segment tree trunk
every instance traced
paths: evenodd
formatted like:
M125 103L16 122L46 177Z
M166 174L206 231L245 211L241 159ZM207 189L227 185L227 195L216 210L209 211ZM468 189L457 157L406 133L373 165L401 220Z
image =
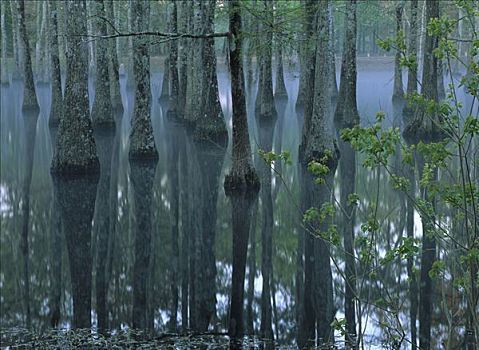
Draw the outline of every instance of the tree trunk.
M271 287L273 244L273 237L274 217L272 195L272 180L270 164L263 160L260 160L259 170L261 178L261 187L260 194L262 206L262 222L261 235L262 251L261 270L263 283L261 299L261 337L264 339L273 339L272 321L271 292ZM259 146L263 151L268 152L272 151L273 136L276 122L276 118L270 119L259 117L258 123L259 131Z
M19 19L20 17L18 12L16 0L10 0L10 5L12 20L13 44L13 51L14 55L15 69L13 77L17 79L23 74L24 59L23 54L23 46L21 42L20 32L20 28Z
M1 52L2 50L1 65L2 65L1 74L0 78L1 84L5 84L9 83L7 57L7 42L6 19L6 2L2 1L0 5L1 31Z
M400 63L401 57L401 52L398 50L396 50L394 64L394 80L393 95L393 99L403 99L404 92L403 87L402 74L401 61ZM396 7L396 36L400 35L402 27L403 5L399 3Z
M115 122L111 100L110 87L109 60L108 59L108 40L97 40L97 52L96 57L97 61L95 65L96 69L96 81L95 98L92 109L91 116L94 128L108 128L113 129L115 126ZM103 0L96 0L94 4L96 16L94 24L94 29L95 35L105 36L107 33L106 23L104 19L106 16Z
M421 349L429 350L431 346L431 321L433 290L433 282L429 274L429 272L435 260L436 244L434 234L432 231L435 218L426 214L422 217L423 229L421 260L419 294L419 344ZM408 123L403 133L405 140L410 144L416 144L420 142L427 143L443 140L443 133L438 126L441 122L439 114L436 107L431 110L427 110L421 106L419 106L416 113ZM423 64L422 89L422 96L429 101L438 102L437 59L433 53L438 44L438 37L428 35L425 40ZM432 0L426 0L426 23L439 16L439 2ZM432 204L435 211L435 198L426 189L421 188L422 199ZM416 153L416 164L418 168L419 177L422 178L424 163L422 155ZM433 178L437 178L437 170L435 170Z
M109 82L111 102L115 119L119 120L123 113L124 109L121 96L119 78L118 48L118 43L117 38L113 40L108 40L108 47L107 52L109 57L108 62ZM106 0L104 3L108 20L118 28L116 23L117 19L114 14L114 5L113 0ZM107 25L107 34L110 35L114 34L114 29Z
M168 114L172 113L172 114L176 115L178 104L179 82L178 71L177 67L178 59L178 40L172 40L169 44L169 53L168 66L170 81L169 80L170 85L169 92L170 94L168 106ZM172 1L174 2L169 6L169 33L177 33L177 5L176 1Z
M52 98L49 121L49 125L52 129L58 127L63 114L63 98L61 84L61 76L59 55L58 32L58 14L57 1L49 0L50 20L49 22L50 26L49 30L51 35L49 36L51 49L50 52L51 66Z
M316 3L309 0L305 3L309 16L307 33L309 38L314 40L316 45L316 51L309 51L306 60L310 75L307 79L313 87L307 90L302 142L299 151L299 160L302 168L301 197L304 201L305 206L313 206L318 209L330 201L329 187L331 186L338 159L338 155L333 142L332 133L329 129L331 114L330 64L329 43L328 1ZM303 303L303 313L298 340L300 347L306 346L310 340L314 340L315 324L319 343L329 346L334 342L331 325L334 316L333 311L333 300L332 277L330 263L329 242L313 237L316 231L325 232L330 224L326 220L322 222L316 220L308 223L308 231L305 240L305 275ZM324 179L325 183L319 185L315 183L313 175L307 171L307 165L313 161L323 163L330 170ZM317 31L314 16L317 12Z
M22 112L31 116L38 117L39 109L35 89L30 50L29 40L27 35L24 0L17 0L17 10L19 25L19 37L22 49L22 56L24 59L24 65L22 69L25 78L24 85Z
M243 189L259 189L259 182L258 177L252 165L251 152L246 111L245 91L242 58L242 29L240 5L238 0L231 0L229 4L229 23L232 43L229 44L230 54L229 53L230 60L231 82L233 108L233 136L232 155L233 161L232 168L229 174L225 176L225 182L224 186L226 192Z
M194 138L198 141L208 141L217 143L225 147L227 142L228 135L221 106L219 99L219 93L217 79L216 57L213 38L203 39L202 52L202 69L201 84L203 92L201 99L200 112L196 120ZM216 0L209 0L203 3L203 9L202 13L203 17L203 34L209 34L214 32L214 13L216 4Z
M133 68L136 85L134 108L134 112L132 120L132 126L130 134L130 138L129 159L158 159L158 154L154 138L152 124L150 115L151 107L150 74L149 45L145 38L138 37L134 37L133 44L133 52L134 64ZM131 0L132 21L131 26L134 31L148 30L149 2L140 0Z
M276 81L275 92L274 96L275 98L279 97L288 98L288 96L284 80L284 70L283 66L282 47L281 43L278 43L277 60Z
M57 143L52 161L51 172L61 174L86 174L99 171L99 163L89 114L88 93L87 83L88 79L86 42L80 38L86 33L86 10L84 2L67 1L67 36L70 40L66 54L68 71L64 101L64 108L70 112L65 114L60 121Z
M336 75L336 62L335 47L334 24L334 7L332 1L329 4L328 12L329 30L329 34L331 39L330 41L330 45L329 49L331 57L331 68L330 72L331 78L330 77L331 83L331 97L333 105L333 108L335 108L338 96L338 89Z

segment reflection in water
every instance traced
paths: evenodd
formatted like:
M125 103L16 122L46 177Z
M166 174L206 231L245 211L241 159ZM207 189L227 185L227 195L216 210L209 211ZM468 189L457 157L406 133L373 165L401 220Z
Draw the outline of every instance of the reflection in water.
M108 255L108 248L110 245L111 235L110 231L112 218L110 217L111 213L110 204L110 188L113 184L111 175L112 157L115 154L111 152L115 137L115 128L96 128L94 131L95 140L100 166L100 176L97 193L95 210L93 235L95 243L94 248L96 252L95 282L96 296L96 309L98 321L98 328L102 331L108 329L107 290L107 272L106 268Z
M25 146L24 171L22 189L22 204L21 208L22 216L22 230L20 247L23 259L23 298L25 317L25 324L27 328L31 327L30 292L30 271L29 252L30 210L30 190L32 178L34 155L34 148L35 144L37 123L39 111L37 107L32 109L27 109L22 111L23 116L25 140Z
M148 288L149 284L151 242L152 226L151 221L152 191L157 162L156 160L134 160L130 159L130 174L133 190L135 208L136 226L134 242L134 251L135 253L133 269L133 299L132 322L133 327L142 330L153 329L153 314L150 313L147 305L150 297Z
M59 203L61 219L64 228L65 239L67 247L70 271L71 289L73 301L73 328L87 328L91 327L91 310L92 274L91 231L97 191L98 175L71 177L64 177L52 174L54 190L54 195Z
M52 204L51 230L50 247L51 280L50 305L49 303L50 313L49 317L51 327L57 327L59 323L61 314L61 303L62 275L62 262L63 246L64 242L63 235L61 216L59 200L58 196L53 193ZM56 137L58 129L55 127L50 128L51 143L52 149L56 143Z
M1 324L6 327L22 325L27 316L22 285L24 260L18 249L23 228L25 164L32 167L28 248L30 292L29 301L32 327L88 327L97 320L98 329L137 328L152 331L229 331L230 335L261 334L261 320L269 318L268 327L280 344L296 344L297 318L308 316L305 310L317 310L320 298L330 299L334 291L333 310L320 310L329 320L336 308L338 320L344 316L343 300L344 280L336 267L332 266L332 286L314 293L316 300L305 301L306 289L314 287L322 262L302 261L302 249L327 250L306 232L306 236L298 235L301 204L306 209L313 205L298 200L300 183L295 166L273 164L276 173L253 151L262 182L260 200L243 194L226 200L222 186L224 169L230 166L231 160L222 146L202 144L194 140L183 125L175 125L167 120L157 99L152 100L152 121L159 152L159 164L128 162L128 140L131 109L125 102L125 118L117 123L116 134L95 135L101 170L100 178L53 178L53 191L48 167L52 150L48 137L48 122L41 113L35 126L28 126L26 118L18 118L20 107L18 96L21 83L17 81L1 87L1 169L2 177L0 187L2 224L1 265ZM383 194L378 207L378 215L387 218L377 234L378 254L395 247L404 230L408 235L415 225L412 208L390 188L383 172L367 172L360 165L357 170L357 193L365 200L358 205L357 222L365 222L369 216L368 205L375 200L377 182ZM290 151L295 165L300 132L294 106L297 82L287 70L285 80L290 100L277 102L278 117L275 125L256 125L254 111L249 111L252 145L265 150ZM401 310L399 315L402 326L408 334L415 301L410 296L408 271L414 272L413 261L396 261L387 269L379 269L376 279L371 279L366 266L358 266L358 278L362 280L360 296L375 301L385 297L386 290ZM358 72L358 106L365 125L381 107L390 118L389 123L400 126L402 108L391 103L390 71ZM379 350L388 333L380 329L380 322L393 322L386 312L369 312L373 317L361 319L365 335ZM433 326L438 339L443 335L439 327L445 322L439 305L434 308ZM48 110L50 99L49 86L37 88L41 110ZM226 72L220 70L220 96L229 96ZM126 77L121 77L122 99L132 101L133 92L126 91ZM343 252L333 247L330 251L342 270ZM308 196L323 197L309 179L307 190ZM404 176L409 174L398 158L395 169ZM161 75L155 73L152 77L156 97ZM305 268L311 269L312 280L301 280ZM377 94L366 93L369 82L376 87ZM68 246L62 262L63 241ZM358 226L354 228L358 238L362 235ZM225 116L232 114L224 104ZM370 310L363 303L363 315ZM92 276L96 288L92 291Z
M229 315L229 323L228 334L233 338L241 338L244 334L244 291L246 264L248 245L248 241L250 226L250 221L253 205L257 196L257 192L241 191L242 192L229 194L232 206L232 228L233 234L232 253L233 257L232 262L232 276L231 293ZM252 327L249 323L253 320L249 310L248 315L248 332L250 332ZM251 305L251 299L247 302ZM250 271L250 275L255 276ZM251 278L248 283L251 284ZM249 305L248 310L252 307Z
M195 179L196 184L200 185L199 190L200 196L198 204L200 209L198 219L200 223L199 233L194 242L198 245L195 250L196 252L196 264L197 291L199 307L197 311L198 321L198 330L203 331L207 330L209 324L213 322L216 317L216 290L215 286L216 272L215 251L217 208L217 203L221 171L226 149L223 145L203 141L195 144L198 162L200 179Z

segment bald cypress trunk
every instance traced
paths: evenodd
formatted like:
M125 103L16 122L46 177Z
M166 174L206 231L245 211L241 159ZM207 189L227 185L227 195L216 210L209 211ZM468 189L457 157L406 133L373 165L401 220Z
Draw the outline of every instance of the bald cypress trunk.
M408 67L407 90L407 94L410 95L417 91L417 84L418 80L417 75L417 68L419 63L419 59L417 53L418 41L417 43L418 31L418 0L410 0L410 25L408 45L408 55L410 59L415 59L416 64ZM409 103L405 105L403 114L404 116L405 122L409 122L413 115L413 109Z
M425 214L422 219L424 233L422 239L422 243L419 294L419 348L427 350L431 348L431 319L433 296L433 281L429 275L431 269L435 260L436 252L436 243L434 234L432 231L435 218ZM410 144L416 144L420 142L428 143L440 141L444 137L443 133L438 126L441 120L437 107L427 111L424 107L418 107L415 114L406 126L403 135L406 141ZM433 53L438 44L438 40L437 36L427 35L425 41L424 56L423 61L424 63L422 81L422 96L429 101L438 102L437 79L437 67L438 63L437 59ZM426 0L426 20L429 24L430 19L439 17L439 3L434 0ZM432 205L433 210L435 210L435 196L429 192L426 188L421 188L421 198ZM422 177L424 165L424 157L420 154L416 152L416 164L419 176ZM433 181L437 180L437 169L433 173Z
M117 39L109 39L107 48L108 60L109 83L110 91L110 97L114 115L116 119L120 119L118 117L122 116L124 109L120 90L119 77L119 65L117 52L118 50ZM106 0L104 4L106 11L106 15L110 22L116 26L117 19L114 14L114 4L112 0ZM111 26L107 26L107 34L110 35L114 34L114 30Z
M149 45L146 38L134 37L133 44L134 77L137 85L135 93L134 112L132 120L132 126L130 134L130 138L129 159L158 159L158 154L154 138L150 114L151 112L150 70ZM149 2L141 0L131 0L132 21L131 26L133 31L142 31L148 29L149 7Z
M321 208L323 204L330 201L329 185L331 186L338 159L338 155L329 128L331 116L330 62L329 43L328 1L316 3L308 0L305 5L309 15L307 32L309 37L315 41L316 50L308 52L307 60L314 87L306 96L305 113L305 120L302 141L299 152L299 159L302 170L301 197L305 207ZM325 232L330 224L325 220L321 222L314 220L306 223L308 231L305 238L305 255L304 296L303 313L298 340L300 347L306 346L314 338L315 328L319 344L332 344L334 340L331 325L334 316L333 309L333 300L332 277L330 262L329 242L313 236L316 231ZM307 166L311 161L320 162L330 168L322 184L316 184L313 175L308 171ZM314 16L317 12L317 29L315 31Z
M96 81L95 98L92 109L91 116L94 127L109 128L115 128L115 123L111 101L110 86L109 64L108 55L108 41L99 39L97 42L96 65ZM107 35L106 23L104 19L106 16L104 4L104 0L96 0L94 4L96 16L94 24L94 30L96 35L105 36Z
M26 155L25 160L25 174L22 187L23 198L22 203L22 215L23 219L21 241L20 245L23 258L23 300L26 318L26 327L31 328L30 295L30 279L29 256L30 252L29 245L30 217L30 189L33 167L33 160L37 120L40 109L36 97L30 53L30 47L26 29L25 9L24 0L17 1L17 11L19 18L19 28L20 40L24 49L23 56L25 59L23 69L23 73L25 78L24 85L22 112L25 124Z
M49 14L50 18L49 25L50 37L49 35L51 50L50 49L51 71L52 99L49 120L49 127L58 127L59 123L62 118L63 111L62 107L63 103L63 98L61 84L61 76L59 55L58 32L58 15L57 2L55 1L49 0Z
M17 0L17 10L19 25L19 39L21 43L22 51L22 55L24 58L24 64L22 68L25 79L24 82L24 86L22 110L25 116L29 116L38 117L39 107L36 96L32 65L29 40L27 35L24 0Z
M169 89L170 97L169 95L168 113L172 113L176 115L178 104L179 82L178 71L177 67L178 57L178 40L172 40L169 44L169 58L167 67L169 72L170 81L169 82ZM170 33L177 33L177 2L173 1L168 10L169 14L169 22L168 24Z
M342 206L345 210L342 220L342 230L344 242L345 254L345 274L346 278L345 285L345 311L346 325L348 333L346 339L347 345L356 347L356 323L355 319L356 311L355 301L356 295L356 274L354 246L354 231L355 213L354 206L349 203L348 199L349 195L355 192L356 164L356 155L350 144L340 141L339 144L342 157L339 162L340 178L341 187L340 192L340 201ZM359 124L359 115L357 110L356 95L356 82L357 78L356 65L356 0L349 0L347 4L345 23L346 30L345 34L341 72L341 77L338 100L334 118L336 128L339 134L342 129L352 127Z
M1 74L0 78L1 84L5 84L9 83L8 71L7 66L7 42L6 19L6 1L2 1L0 4L0 17L1 25L0 23L1 31L1 52L2 50L1 65L2 65Z
M159 101L160 99L160 103L164 103L165 101L169 101L170 91L170 68L169 70L170 64L170 57L166 57L165 61L164 62L164 69L162 81L162 87L160 96Z
M257 194L259 187L259 181L252 164L251 150L249 139L246 108L242 50L242 24L240 4L239 0L230 0L229 5L229 25L231 35L229 49L233 111L233 162L231 171L225 178L224 186L226 194L232 200L233 246L233 270L229 320L229 334L234 340L242 336L244 331L243 305L247 247L250 224L249 223L251 206Z
M230 60L231 82L233 109L233 144L232 148L233 162L230 173L225 178L225 191L253 188L259 189L259 181L256 173L252 165L251 150L250 144L246 111L245 90L242 57L242 30L240 4L238 0L232 0L229 4L229 22L231 37L232 41L229 46L230 50Z
M72 174L85 174L99 171L99 165L88 107L88 94L87 83L88 79L87 56L87 41L81 36L86 34L86 10L84 2L67 1L66 5L67 21L67 36L70 41L66 55L68 71L67 76L63 109L68 111L60 121L57 141L50 171L63 175Z
M178 104L178 113L183 119L185 111L184 108L186 104L187 80L188 82L187 71L188 52L189 46L189 39L179 39L179 81ZM180 10L181 16L179 17L181 21L180 27L182 32L188 32L190 28L190 21L191 9L190 2L180 2Z
M23 46L21 42L20 32L19 15L16 0L10 0L10 5L12 20L13 44L13 49L15 65L15 70L12 77L17 79L23 74L22 69L24 63L23 50Z
M196 119L194 136L197 141L209 141L216 142L222 145L226 145L228 135L222 109L220 104L216 68L216 57L213 37L206 39L202 39L202 61L203 63L201 81L202 91L203 91L200 102L199 114ZM209 34L214 32L214 19L216 0L203 1L202 21L203 25L202 34Z
M398 50L396 50L394 64L394 80L393 95L393 99L402 99L404 94L402 76L402 70L400 61L401 57L401 52ZM396 5L395 13L396 17L396 36L400 35L402 27L403 5L400 3Z
M332 2L330 1L328 11L329 24L330 42L330 47L329 47L331 58L331 68L330 72L331 88L332 89L331 94L332 103L334 108L337 101L338 95L338 89L336 75L336 62L334 38L335 38L334 33L334 7Z
M281 43L278 43L277 59L276 80L276 84L274 97L282 97L287 99L288 97L287 91L285 85L284 78L283 57L282 47Z
M203 50L204 44L203 40L190 39L189 45L187 69L187 79L185 112L184 116L187 123L193 126L197 118L201 116L201 91L204 89L202 77L203 61ZM188 28L191 32L200 33L202 30L202 24L204 17L204 3L199 0L192 0L190 5L191 9L191 22Z

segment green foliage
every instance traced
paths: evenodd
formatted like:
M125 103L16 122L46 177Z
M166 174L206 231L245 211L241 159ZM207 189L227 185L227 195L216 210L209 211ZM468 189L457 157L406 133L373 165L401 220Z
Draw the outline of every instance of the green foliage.
M275 162L279 161L283 161L286 165L292 165L291 154L289 151L284 151L279 154L274 153L273 151L265 151L259 148L258 153L263 160L265 162L270 166Z
M396 144L400 141L400 132L399 128L392 128L384 130L383 131L381 123L385 117L384 112L379 112L376 116L377 122L371 127L366 127L356 126L352 128L341 130L341 139L350 143L355 150L365 155L363 165L369 168L373 168L379 165L387 163L389 157L395 153Z

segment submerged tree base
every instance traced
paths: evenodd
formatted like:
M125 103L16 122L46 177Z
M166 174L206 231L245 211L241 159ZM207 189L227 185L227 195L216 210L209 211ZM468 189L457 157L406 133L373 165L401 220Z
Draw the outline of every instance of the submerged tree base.
M258 192L260 188L260 183L259 178L256 172L250 168L243 172L232 170L231 173L225 176L224 187L225 192L227 196L233 195L234 193L245 192Z
M61 177L73 177L87 175L99 174L100 170L100 166L98 158L94 158L82 163L61 163L56 162L52 164L52 166L50 170L51 174Z

